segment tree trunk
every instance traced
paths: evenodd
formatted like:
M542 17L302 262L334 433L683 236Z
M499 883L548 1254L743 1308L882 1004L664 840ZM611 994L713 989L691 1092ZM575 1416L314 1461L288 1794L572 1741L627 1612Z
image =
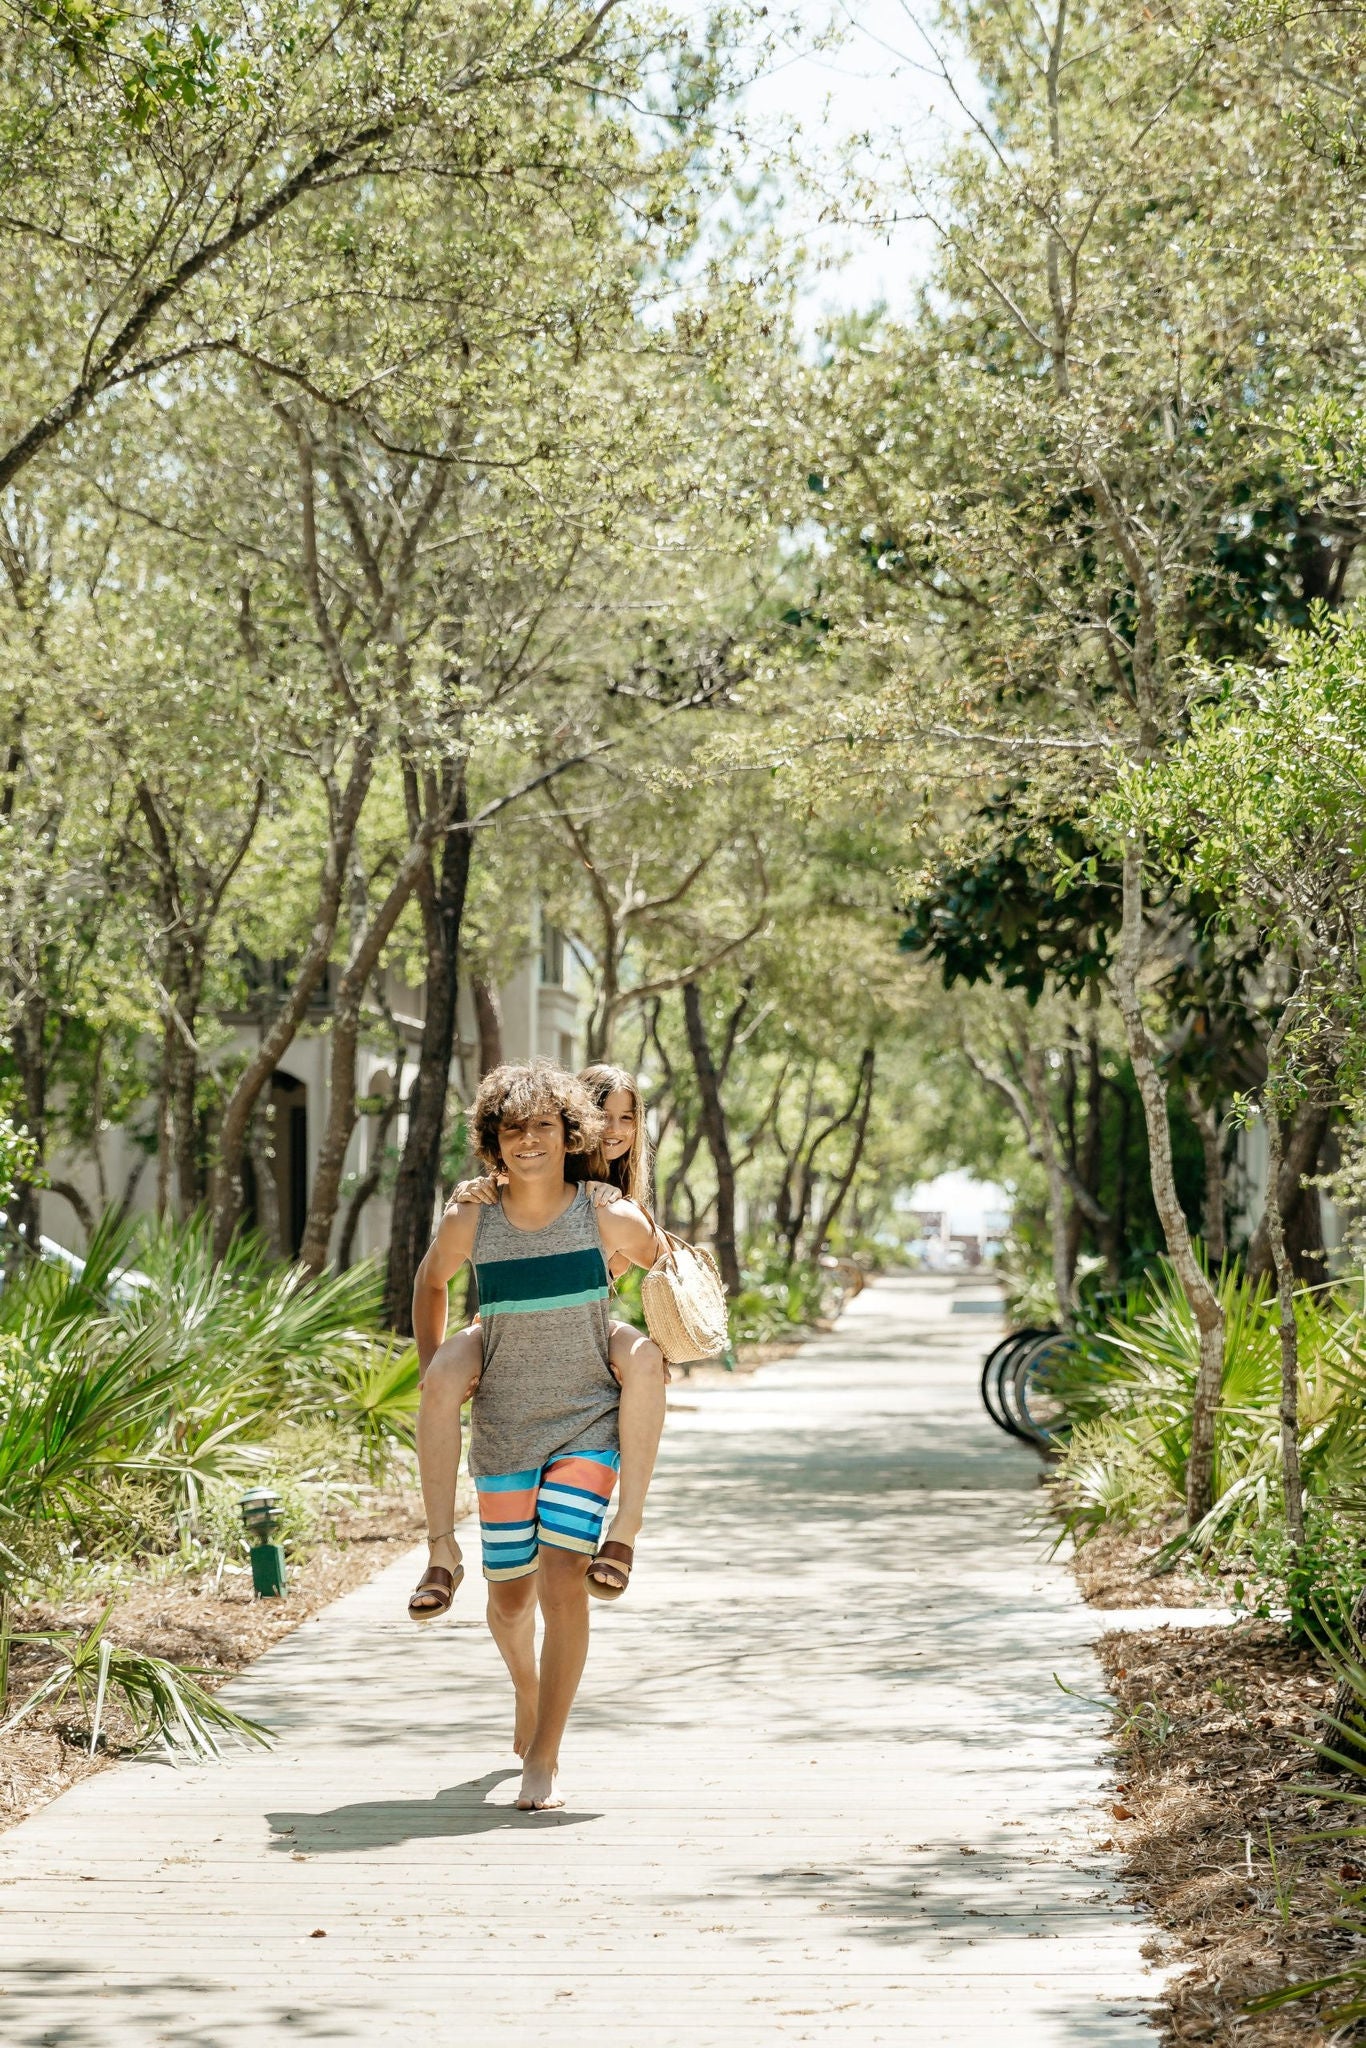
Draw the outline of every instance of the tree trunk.
M1331 1105L1319 1100L1304 1103L1293 1120L1288 1136L1283 1133L1284 1147L1277 1187L1281 1224L1288 1245L1302 1245L1300 1264L1306 1264L1305 1253L1322 1249L1310 1242L1312 1233L1304 1228L1305 1198L1318 1192L1304 1186L1305 1177L1317 1171L1319 1156L1331 1126ZM1245 1270L1250 1281L1275 1274L1267 1214L1265 1210L1248 1245Z
M222 1258L243 1206L242 1164L250 1123L256 1103L301 1026L311 999L326 970L334 939L357 827L374 769L374 740L366 734L360 740L345 791L332 821L311 935L292 989L231 1092L221 1120L210 1200L215 1256Z
M1187 1108L1201 1138L1204 1163L1204 1188L1201 1222L1201 1232L1208 1265L1216 1269L1223 1264L1226 1254L1225 1210L1221 1120L1216 1107L1204 1103L1195 1085L1191 1082L1186 1089Z
M473 990L479 1041L479 1070L480 1078L503 1063L502 1022L501 1004L496 989L483 979L474 978Z
M811 1140L803 1161L795 1212L790 1225L792 1234L789 1240L789 1264L794 1263L798 1238L813 1204L816 1180L815 1158L830 1138L856 1119L863 1098L869 1049L865 1049L848 1105L842 1113L832 1116ZM807 1251L809 1259L816 1256L816 1251Z
M1129 1158L1131 1127L1131 1095L1121 1082L1115 1083L1118 1100L1118 1127L1113 1252L1113 1284L1117 1287L1121 1284L1123 1251L1127 1240L1129 1199Z
M1282 1120L1274 1095L1275 1073L1269 1071L1262 1104L1269 1139L1269 1171L1265 1212L1277 1283L1282 1370L1281 1380L1280 1429L1284 1505L1287 1533L1293 1552L1298 1552L1304 1541L1303 1492L1298 1414L1298 1337L1295 1310L1295 1275L1286 1248L1279 1196L1280 1174L1284 1150Z
M23 1120L25 1131L36 1147L36 1167L40 1172L46 1158L48 1054L46 1042L48 1005L43 995L31 989L22 994L16 1006L11 1050L19 1071L23 1097ZM30 1247L36 1247L39 1236L40 1187L37 1180L25 1177L18 1180L9 1224Z
M599 982L585 1030L585 1065L592 1065L610 1062L612 1055L613 1034L620 1001L619 958L620 940L614 920L607 919L606 942L599 961Z
M48 1182L49 1191L65 1200L77 1216L88 1242L95 1232L96 1220L85 1197L75 1185L63 1179L53 1179Z
M259 1099L250 1126L249 1150L255 1183L257 1229L269 1257L277 1261L285 1257L282 1235L277 1183L274 1174L273 1109L264 1092Z
M702 1142L703 1132L700 1122L692 1132L685 1131L680 1118L680 1151L678 1160L662 1192L661 1209L664 1226L680 1235L684 1234L678 1227L683 1220L679 1212L678 1196L687 1188L687 1177ZM695 1205L690 1201L690 1209L695 1220Z
M1157 1067L1139 992L1143 937L1143 841L1136 832L1126 840L1124 849L1121 943L1115 960L1115 986L1146 1125L1152 1191L1172 1263L1192 1311L1199 1333L1199 1365L1192 1409L1191 1446L1186 1478L1187 1525L1193 1527L1213 1506L1215 1424L1222 1388L1224 1356L1224 1318L1219 1299L1195 1254L1188 1225L1176 1191L1166 1087Z
M195 1039L204 963L191 961L179 1013L177 1057L173 1109L177 1211L180 1221L188 1220L198 1206L202 1195L197 1100L198 1064Z
M809 1255L813 1262L819 1258L848 1196L864 1152L873 1098L875 1062L875 1053L873 1047L866 1047L862 1055L860 1069L862 1100L848 1162L819 1222Z
M416 1271L430 1238L440 1178L441 1150L456 1030L460 936L470 865L470 834L458 829L445 837L437 883L423 909L427 948L426 1008L416 1074L409 1093L407 1134L395 1188L386 1280L386 1315L391 1327L403 1336L411 1335L411 1302ZM451 822L463 826L467 816L465 768L461 763Z
M1046 1173L1053 1279L1060 1329L1070 1329L1075 1311L1074 1268L1071 1259L1072 1241L1068 1218L1068 1181L1058 1149L1058 1135L1048 1097L1042 1058L1034 1044L1026 1043L1023 1053L1025 1083L1034 1113L1037 1152Z
M1088 1031L1087 1133L1082 1168L1083 1177L1095 1200L1099 1203L1104 1159L1104 1095L1105 1085L1098 1032L1093 1022ZM1093 1224L1098 1249L1105 1262L1106 1285L1114 1291L1120 1287L1122 1270L1120 1233L1116 1202L1105 1214L1104 1223ZM1122 1119L1121 1135L1128 1130Z
M814 1063L807 1082L800 1132L791 1153L784 1152L778 1127L775 1122L775 1142L784 1162L784 1168L775 1199L775 1227L785 1246L787 1265L795 1263L797 1242L805 1219L804 1203L800 1198L803 1183L800 1169L805 1152L812 1119L815 1087L815 1068Z
M336 1263L338 1271L346 1271L351 1264L355 1237L363 1210L378 1190L382 1178L388 1135L400 1108L403 1060L400 1052L395 1067L394 1087L378 1119L371 1163L366 1173L354 1190L346 1208L339 1237Z
M226 860L212 878L196 859L190 860L200 885L188 894L183 887L173 834L157 794L144 778L137 782L138 804L149 834L157 906L165 937L162 983L165 1007L157 1121L158 1144L156 1212L160 1220L170 1213L174 1185L176 1212L183 1222L197 1208L202 1194L200 1140L197 1106L198 1052L195 1035L205 975L209 937L227 889L247 855L265 806L266 781L258 776L251 810Z
M158 1078L156 1128L157 1135L155 1213L158 1224L163 1223L171 1212L175 1145L174 1122L175 1081L178 1047L176 1029L168 1007L163 1025L162 1054Z
M116 1222L121 1225L126 1223L132 1212L135 1197L147 1164L146 1154L140 1154L128 1173L116 1212Z
M157 1107L157 1170L156 1211L159 1222L174 1214L184 1220L195 1207L198 1178L196 1113L197 1059L192 1045L197 997L191 992L192 968L181 930L175 925L168 933L161 969L165 1008ZM174 917L169 890L162 892L163 913Z
M206 964L203 940L188 942L177 965L177 984L167 1030L172 1064L170 1091L171 1101L172 1158L177 1214L181 1221L187 1220L198 1206L202 1195L197 1098L198 1056L195 1037Z
M733 1166L717 1075L702 1015L700 991L695 980L683 984L683 1001L688 1040L698 1084L703 1129L711 1152L717 1182L715 1248L724 1286L734 1297L742 1290L735 1233L735 1190Z
M329 1071L328 1113L316 1164L313 1190L298 1261L309 1274L320 1274L325 1268L339 1200L346 1152L356 1123L356 1072L361 1010L365 988L430 855L431 840L443 826L435 820L410 842L385 899L357 944L338 983L334 1004Z

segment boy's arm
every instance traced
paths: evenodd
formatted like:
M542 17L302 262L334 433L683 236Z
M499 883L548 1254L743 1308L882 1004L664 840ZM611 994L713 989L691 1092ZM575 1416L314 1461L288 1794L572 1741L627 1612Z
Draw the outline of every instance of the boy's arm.
M595 1210L604 1247L611 1261L618 1253L632 1264L648 1268L656 1262L663 1248L663 1240L655 1225L637 1204L623 1199L608 1206L599 1207Z
M462 1204L447 1211L417 1271L414 1284L412 1315L414 1337L418 1353L420 1381L424 1377L432 1357L445 1337L449 1305L448 1286L452 1277L472 1254L479 1214L478 1204Z

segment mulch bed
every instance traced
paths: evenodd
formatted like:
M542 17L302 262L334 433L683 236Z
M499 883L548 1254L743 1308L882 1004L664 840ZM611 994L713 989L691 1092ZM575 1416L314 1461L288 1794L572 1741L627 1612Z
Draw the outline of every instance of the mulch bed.
M249 1571L226 1574L218 1584L189 1575L147 1578L118 1591L107 1633L118 1644L201 1668L200 1682L212 1692L306 1619L368 1579L421 1538L425 1523L416 1492L385 1494L360 1507L340 1507L330 1514L324 1537L300 1562L290 1562L285 1599L255 1600ZM0 1740L0 1830L23 1819L81 1779L128 1752L129 1725L115 1706L107 1714L108 1739L92 1759L77 1701L71 1698L54 1711L44 1706ZM99 1620L110 1599L93 1597L23 1610L15 1617L15 1630L85 1627ZM10 1711L14 1712L54 1663L49 1653L15 1644L11 1670Z
M1293 1646L1280 1623L1252 1618L1230 1626L1109 1633L1096 1646L1117 1704L1117 1783L1103 1822L1111 1847L1123 1852L1131 1896L1165 1931L1144 1951L1176 1973L1155 2014L1166 2042L1238 2044L1238 2048L1297 2048L1363 2038L1362 2026L1334 2027L1323 2014L1351 1994L1314 1997L1270 2014L1248 2015L1247 2002L1289 1983L1321 1977L1366 1954L1366 1943L1339 1927L1340 1891L1366 1883L1366 1845L1302 1841L1303 1834L1334 1823L1336 1811L1302 1788L1324 1780L1311 1743L1334 1690L1330 1675L1311 1651ZM1108 1535L1085 1547L1074 1565L1083 1591L1100 1606L1224 1604L1208 1580L1144 1577L1155 1541Z

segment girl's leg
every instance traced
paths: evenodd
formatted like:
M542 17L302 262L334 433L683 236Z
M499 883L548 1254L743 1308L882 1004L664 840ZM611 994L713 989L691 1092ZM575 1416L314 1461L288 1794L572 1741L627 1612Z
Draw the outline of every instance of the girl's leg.
M457 1478L461 1446L461 1411L479 1377L482 1363L482 1341L478 1329L471 1327L446 1340L434 1354L423 1380L416 1434L416 1445L427 1524L431 1562L453 1570L462 1557L453 1535Z
M634 1546L643 1524L645 1504L665 1418L667 1373L662 1353L648 1336L625 1323L612 1323L609 1360L622 1389L619 1417L620 1463L616 1513L605 1536Z

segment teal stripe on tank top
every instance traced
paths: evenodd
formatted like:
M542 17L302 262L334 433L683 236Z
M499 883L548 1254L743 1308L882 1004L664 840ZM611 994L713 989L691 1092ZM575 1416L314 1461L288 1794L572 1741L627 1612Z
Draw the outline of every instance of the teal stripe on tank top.
M585 1305L608 1298L608 1287L604 1285L572 1293L543 1297L526 1301L508 1301L480 1302L481 1314L485 1319L492 1316L522 1315Z
M608 1297L608 1274L600 1248L584 1247L564 1252L503 1260L475 1261L481 1313L525 1313L588 1303Z

